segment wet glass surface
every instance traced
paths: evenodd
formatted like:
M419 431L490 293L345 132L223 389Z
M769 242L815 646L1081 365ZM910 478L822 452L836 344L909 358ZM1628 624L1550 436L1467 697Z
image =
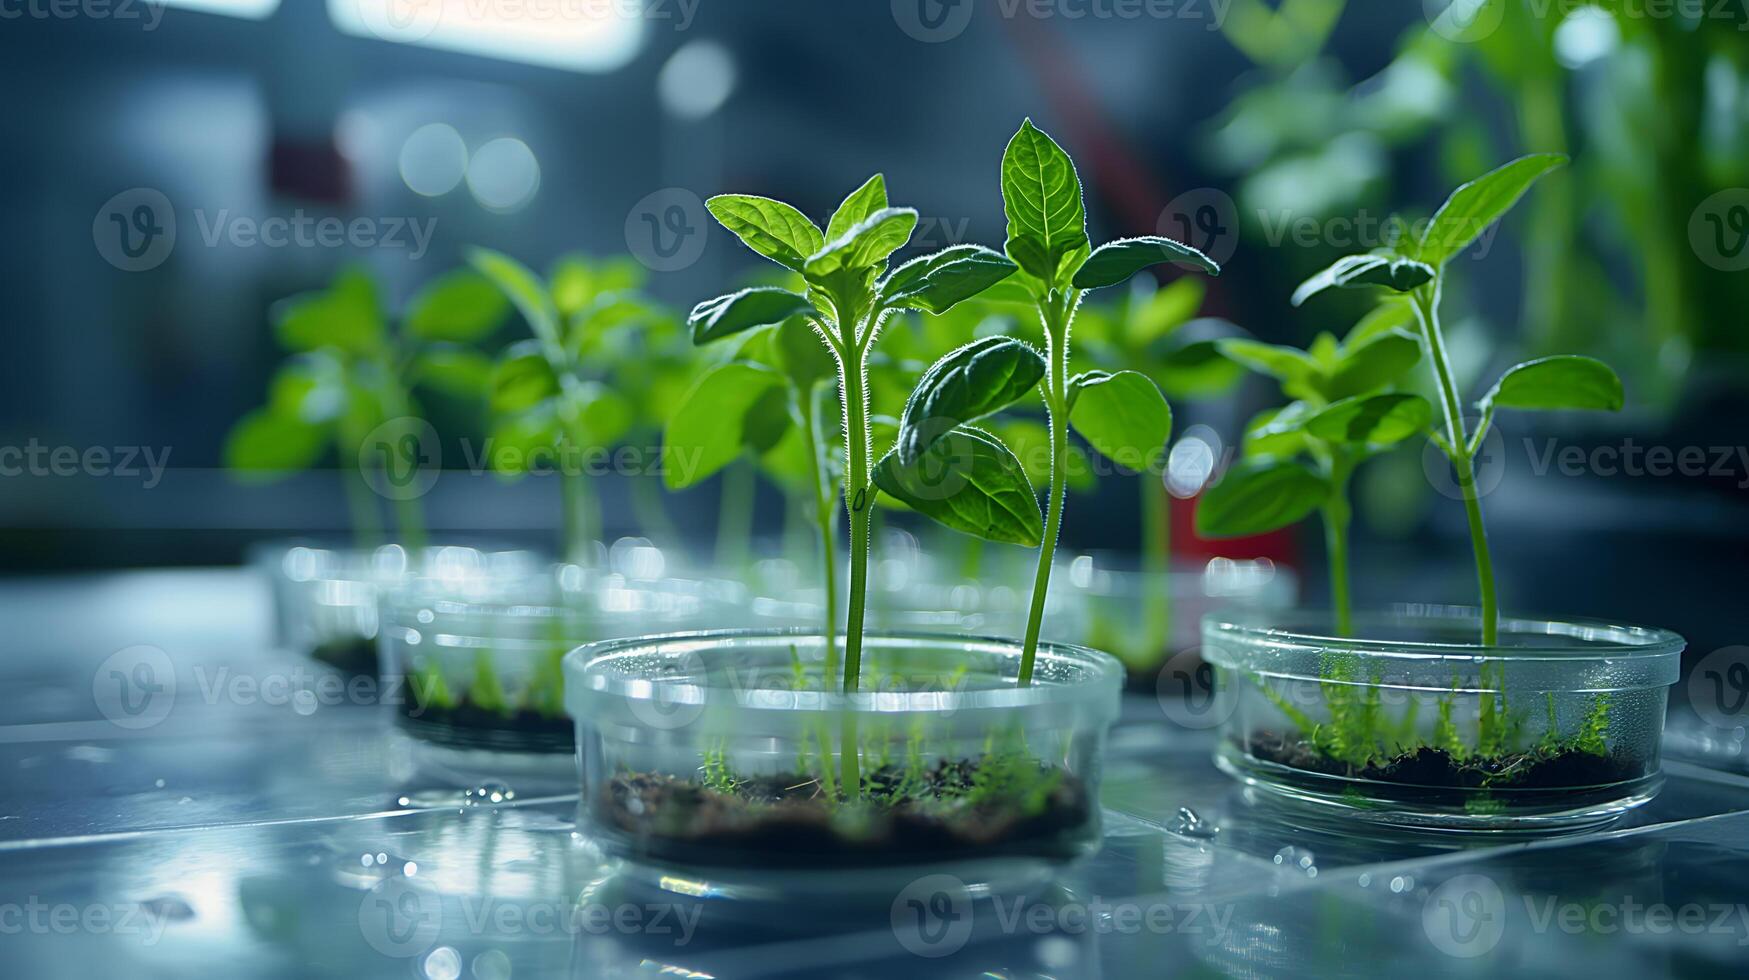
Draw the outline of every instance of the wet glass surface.
M1740 975L1749 958L1749 780L1722 767L1668 759L1663 794L1609 830L1570 838L1507 842L1388 839L1372 829L1311 828L1255 799L1210 764L1211 733L1184 726L1183 707L1147 698L1129 700L1105 762L1103 851L1050 883L1015 894L973 896L927 878L862 907L837 909L677 895L622 873L573 830L576 801L491 777L455 784L422 771L372 686L323 685L314 666L269 649L266 592L241 573L150 573L0 586L6 697L0 734L0 976L325 976L500 980L531 977L1103 977L1219 976Z

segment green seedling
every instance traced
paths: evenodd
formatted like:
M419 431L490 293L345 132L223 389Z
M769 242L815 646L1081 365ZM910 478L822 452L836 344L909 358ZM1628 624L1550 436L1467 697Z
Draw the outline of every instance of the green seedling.
M1574 355L1558 355L1522 363L1510 368L1477 404L1481 417L1472 429L1467 422L1437 312L1448 264L1503 216L1542 176L1566 163L1565 156L1541 153L1520 158L1457 188L1416 236L1405 235L1391 248L1345 257L1303 283L1292 296L1295 305L1331 288L1385 288L1408 296L1419 330L1419 339L1432 368L1443 417L1431 438L1451 462L1464 503L1474 555L1480 596L1483 645L1495 646L1498 639L1498 594L1473 465L1498 408L1618 410L1623 403L1622 384L1613 370L1598 360Z
M491 362L470 346L491 336L501 325L509 309L491 285L469 270L455 271L433 281L417 292L394 327L385 313L378 286L362 268L348 268L327 289L288 298L273 309L274 332L282 346L294 353L270 381L267 403L236 422L223 448L227 466L244 480L269 481L313 466L331 448L335 453L346 490L354 531L361 547L380 543L382 523L364 476L365 470L382 468L391 476L422 465L415 388L474 402L478 399ZM426 537L417 495L393 495L399 542L410 549L423 546Z
M672 318L636 292L642 273L628 260L592 264L573 258L560 261L548 282L512 258L485 248L470 249L469 262L499 288L521 314L533 335L504 349L490 376L490 403L493 414L491 465L500 476L513 481L548 463L560 476L564 532L563 550L568 561L587 561L600 534L599 504L589 482L589 454L610 448L659 409L639 407L615 388L610 368L641 358ZM673 370L652 359L648 380L620 381L656 397L674 391ZM606 355L617 346L623 352L617 358Z
M1246 434L1248 461L1206 497L1198 520L1217 532L1244 533L1248 523L1261 529L1290 523L1321 507L1325 510L1338 622L1348 632L1345 542L1337 529L1347 524L1347 501L1330 510L1347 474L1343 458L1417 435L1434 422L1431 406L1409 393L1372 390L1395 380L1425 354L1444 417L1427 434L1450 461L1462 494L1477 568L1484 647L1498 645L1498 597L1473 465L1498 408L1619 410L1623 402L1622 384L1609 366L1590 358L1565 354L1512 366L1478 402L1479 419L1472 429L1466 421L1437 313L1447 265L1517 202L1537 179L1566 162L1556 154L1523 157L1458 188L1416 236L1402 236L1393 248L1345 257L1299 286L1294 305L1331 288L1382 288L1406 295L1419 351L1410 351L1395 325L1407 321L1399 303L1368 317L1343 344L1322 336L1309 352L1229 341L1226 354L1278 379L1295 404L1257 419ZM1438 699L1431 744L1457 758L1497 759L1520 748L1548 755L1568 748L1595 755L1607 754L1608 699L1598 696L1575 735L1562 739L1552 695L1546 704L1548 730L1535 746L1525 746L1526 712L1508 705L1505 663L1493 660L1478 667L1475 746L1466 746L1453 715L1462 678L1453 678L1453 694ZM1390 746L1389 726L1338 664L1331 666L1322 685L1332 724L1305 729L1303 713L1294 719L1324 753L1359 767ZM1290 458L1303 452L1321 464L1316 470Z
M1216 342L1221 352L1233 362L1277 380L1290 404L1260 414L1246 426L1243 460L1203 493L1196 515L1199 534L1212 539L1260 534L1293 524L1315 512L1322 514L1334 612L1338 631L1347 636L1352 630L1352 609L1348 547L1351 512L1348 485L1355 468L1368 459L1429 431L1434 408L1421 396L1392 390L1421 358L1420 344L1413 336L1387 326L1384 318L1367 318L1342 341L1321 332L1306 351L1233 337Z
M1144 269L1172 261L1218 275L1218 267L1202 253L1169 239L1154 237L1123 239L1093 248L1087 233L1081 186L1071 158L1027 119L1005 149L1000 180L1009 228L1005 251L1017 269L992 295L1027 305L1039 317L1046 345L1043 353L1009 337L985 337L942 358L920 380L905 409L896 446L879 468L880 487L949 528L993 540L1036 544L1039 550L1018 683L1031 682L1052 564L1064 509L1071 424L1096 451L1120 464L1137 470L1165 444L1171 429L1171 410L1155 381L1135 371L1088 371L1071 377L1069 339L1077 308L1088 291L1122 283ZM1048 416L1050 467L1047 512L1036 534L1037 501L1016 454L993 435L971 425L1015 402L1039 386Z
M751 249L802 277L802 292L775 286L748 288L700 303L688 318L694 344L704 344L801 317L831 357L837 372L845 433L845 460L842 493L850 524L848 611L844 626L841 689L846 695L859 690L872 506L873 428L868 398L867 360L887 318L902 309L942 312L1009 276L1014 265L994 251L974 246L958 246L910 261L888 271L889 257L908 242L918 222L915 210L888 205L884 178L877 174L845 199L822 230L794 207L771 199L745 195L720 195L706 203L714 217ZM743 437L714 451L740 453L750 415L766 395L749 400L739 386L717 385L704 405L717 405ZM850 792L859 785L854 735L844 738L842 785ZM756 369L736 370L766 392L782 390L786 379L776 370L760 386ZM828 683L838 673L836 640L827 646Z

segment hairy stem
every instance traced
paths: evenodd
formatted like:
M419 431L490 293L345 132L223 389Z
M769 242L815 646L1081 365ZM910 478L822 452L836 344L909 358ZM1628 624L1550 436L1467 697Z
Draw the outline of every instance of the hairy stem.
M873 504L870 477L871 434L868 413L865 349L853 323L842 325L839 351L841 392L845 420L847 461L844 494L850 522L850 556L848 610L845 631L843 692L848 696L859 689L870 541L870 514ZM859 764L854 712L846 709L841 732L841 778L844 794L854 796L860 793Z
M1056 546L1060 531L1066 489L1067 433L1067 378L1069 325L1074 300L1069 294L1053 290L1040 309L1047 345L1048 376L1045 395L1052 449L1048 510L1038 558L1018 680L1022 687L1031 683Z
M1422 332L1423 340L1435 370L1445 418L1446 442L1466 511L1475 560L1481 604L1483 645L1494 646L1498 638L1498 598L1491 554L1482 515L1473 462L1474 454L1466 433L1461 400L1437 317L1441 277L1436 277L1432 283L1413 292L1414 306Z

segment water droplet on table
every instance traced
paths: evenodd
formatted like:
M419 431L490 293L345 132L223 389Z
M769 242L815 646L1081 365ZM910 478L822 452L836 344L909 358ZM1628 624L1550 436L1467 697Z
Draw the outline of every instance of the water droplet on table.
M1175 833L1199 839L1207 839L1215 837L1218 833L1219 828L1206 822L1191 808L1181 807L1167 829Z
M488 780L467 790L464 795L463 804L469 806L485 806L496 805L512 801L515 796L514 792L504 781Z
M1276 865L1300 871L1308 877L1314 877L1319 873L1315 863L1315 856L1310 850L1290 845L1282 848L1275 853L1273 860Z

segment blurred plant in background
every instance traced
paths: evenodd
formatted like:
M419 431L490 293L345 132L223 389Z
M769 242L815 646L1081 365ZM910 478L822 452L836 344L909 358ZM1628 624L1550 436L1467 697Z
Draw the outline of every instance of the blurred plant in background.
M422 455L434 447L421 438L430 431L412 394L416 387L445 394L478 411L492 362L472 346L496 333L510 307L488 281L468 270L458 270L430 282L411 299L397 328L391 328L376 283L361 266L344 269L327 289L287 298L275 307L272 318L277 339L292 355L271 379L266 404L237 421L223 449L227 465L241 480L271 481L314 466L332 449L344 485L357 545L367 548L383 542L383 522L366 472L417 469L427 464ZM418 494L392 493L397 542L412 550L423 546L427 535Z
M1702 206L1720 192L1749 185L1749 12L1740 5L1673 5L1663 12L1620 2L1552 4L1535 0L1455 0L1405 31L1388 66L1353 86L1323 48L1338 20L1363 16L1342 0L1284 0L1277 9L1257 0L1236 0L1222 31L1259 69L1259 78L1238 94L1212 134L1212 163L1226 172L1246 175L1238 185L1241 230L1253 238L1279 237L1289 218L1355 216L1479 171L1490 161L1532 151L1569 153L1575 161L1572 173L1539 196L1522 222L1522 330L1501 331L1522 338L1525 356L1584 345L1626 366L1639 403L1669 408L1697 353L1749 354L1740 312L1749 302L1749 280L1726 274L1715 257L1749 232L1749 219L1733 229L1729 203L1709 218ZM1295 278L1346 249L1385 242L1324 243L1319 249L1294 249L1282 278ZM1460 92L1472 103L1475 88L1498 102L1509 127L1489 129L1490 112L1450 112ZM1452 339L1459 348L1485 344L1477 333L1459 328ZM1425 175L1411 162L1429 151L1443 173ZM1494 356L1484 348L1456 355L1478 369ZM1727 383L1741 385L1742 374L1735 362Z

